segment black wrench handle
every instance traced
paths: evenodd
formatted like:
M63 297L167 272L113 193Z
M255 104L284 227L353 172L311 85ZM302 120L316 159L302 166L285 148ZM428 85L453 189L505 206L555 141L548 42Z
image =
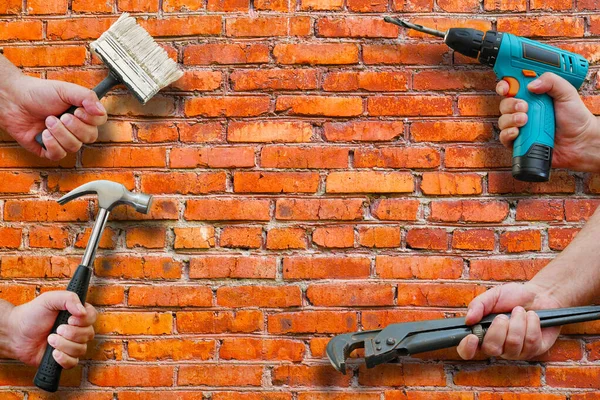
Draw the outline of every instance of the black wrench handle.
M34 378L34 384L41 389L50 392L55 392L58 388L62 371L62 367L57 363L52 354L54 348L48 344L39 367ZM79 265L68 286L67 291L75 292L78 296L82 304L85 304L89 284L92 274L92 269L82 265ZM51 333L56 333L58 326L68 323L68 320L71 315L67 310L60 312L53 326Z

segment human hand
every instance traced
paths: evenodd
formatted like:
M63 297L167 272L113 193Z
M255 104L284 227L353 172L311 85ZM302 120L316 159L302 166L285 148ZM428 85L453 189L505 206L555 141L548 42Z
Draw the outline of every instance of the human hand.
M94 92L86 88L70 83L52 80L46 80L35 78L22 74L17 74L10 84L5 84L0 93L0 127L11 135L24 148L39 156L54 160L64 159L68 152L77 152L81 147L83 143L92 143L97 139L98 133L97 127L107 122L107 113ZM59 119L55 116L61 114L73 105L79 107L74 115L66 114ZM43 141L46 147L45 151L35 140L35 136L43 131Z
M534 310L556 308L562 307L559 300L546 293L543 288L531 282L522 284L512 283L494 287L473 299L469 305L465 321L467 325L473 325L480 321L483 316L492 313L502 313L512 311L510 319L503 315L496 316L484 337L481 348L484 353L490 356L499 356L506 359L517 360L524 360L532 358L545 352L555 343L560 331L560 327L553 327L541 329L540 320L535 312L523 309ZM479 340L475 335L471 334L464 338L460 343L457 350L462 359L472 359L477 351Z
M87 342L93 339L94 333L93 324L96 320L97 314L93 306L89 304L83 306L75 293L66 291L54 291L44 293L28 303L14 307L7 316L7 335L11 344L12 352L11 357L19 360L29 365L39 365L43 356L47 343L54 347L53 358L65 369L73 368L78 364L79 358L85 355L87 350ZM60 310L68 310L72 315L68 321L68 325L60 325L57 330L57 334L50 333Z
M577 91L573 86L564 79L553 73L545 73L526 87L533 93L538 94L546 93L553 98L555 113L555 142L552 166L558 168L567 168L578 171L593 172L600 172L600 125L597 118L587 109ZM500 130L500 141L507 147L512 148L513 142L519 134L519 128L525 125L528 119L527 115L528 105L524 100L509 97L502 100L500 104L500 111L502 115L499 119L498 123ZM501 80L497 85L496 92L504 97L508 92L509 86L506 81Z

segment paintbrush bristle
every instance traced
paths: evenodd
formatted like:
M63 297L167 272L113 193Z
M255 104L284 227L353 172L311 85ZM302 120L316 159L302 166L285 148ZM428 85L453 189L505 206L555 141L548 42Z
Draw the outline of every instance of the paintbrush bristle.
M180 78L183 74L177 63L170 58L165 50L159 46L148 32L136 23L134 18L124 13L100 38L91 44L91 48L107 65L113 74L126 85L141 102L145 103L161 89Z

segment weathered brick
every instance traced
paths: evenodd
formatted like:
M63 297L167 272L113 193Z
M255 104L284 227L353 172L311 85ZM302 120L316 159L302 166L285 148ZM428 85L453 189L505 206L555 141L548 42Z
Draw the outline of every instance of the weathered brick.
M333 278L354 279L365 278L369 276L370 270L370 259L362 257L285 257L283 260L283 277L290 280L299 279L318 279Z
M189 274L191 279L218 278L249 279L274 279L276 274L276 259L271 257L266 257L226 256L206 256L202 257L195 257L190 260L190 269Z

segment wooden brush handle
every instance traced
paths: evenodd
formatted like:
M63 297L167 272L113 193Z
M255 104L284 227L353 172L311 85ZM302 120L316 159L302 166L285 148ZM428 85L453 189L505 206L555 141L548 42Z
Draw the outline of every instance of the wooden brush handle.
M103 81L96 86L93 90L97 95L99 100L104 96L114 87L121 83L113 74L109 74ZM42 133L40 132L35 138L36 142L46 149L42 139ZM61 116L65 114L73 114L78 107L76 106L72 106L64 112ZM60 116L57 117L60 118Z

